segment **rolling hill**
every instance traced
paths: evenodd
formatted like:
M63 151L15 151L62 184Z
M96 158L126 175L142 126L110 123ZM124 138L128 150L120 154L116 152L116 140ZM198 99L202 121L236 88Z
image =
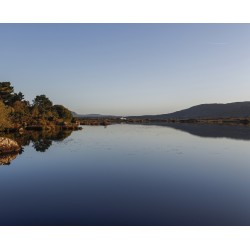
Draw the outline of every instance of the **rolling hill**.
M136 116L136 118L147 119L191 119L198 118L202 119L206 118L210 118L214 119L219 118L241 118L250 117L250 101L246 101L244 102L238 102L223 104L202 104L195 106L186 109L171 113L167 114L153 115L140 116ZM128 118L135 118L135 116L131 116Z

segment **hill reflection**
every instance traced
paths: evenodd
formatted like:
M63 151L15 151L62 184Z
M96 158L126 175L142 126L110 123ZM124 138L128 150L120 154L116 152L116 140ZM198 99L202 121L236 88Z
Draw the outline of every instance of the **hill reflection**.
M22 148L20 152L8 154L0 155L0 165L10 165L11 161L15 159L18 155L23 153L25 147L30 145L32 142L32 146L36 151L40 152L44 152L48 150L52 145L53 140L54 141L63 141L63 140L71 135L72 131L45 131L41 132L37 131L29 131L31 132L26 132L23 134L6 134L0 135L14 140L22 147Z
M200 136L200 137L221 138L227 138L241 140L250 140L250 127L248 126L240 125L236 126L230 125L226 125L204 124L195 124L175 123L163 123L159 124L155 124L153 125L165 126L169 127L189 133L193 135Z

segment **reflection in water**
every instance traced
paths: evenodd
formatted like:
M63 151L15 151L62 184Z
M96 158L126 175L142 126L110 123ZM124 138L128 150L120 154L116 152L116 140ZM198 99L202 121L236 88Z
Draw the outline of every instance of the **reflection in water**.
M24 147L29 146L31 142L33 147L37 152L46 152L52 145L52 141L62 141L71 135L72 131L28 131L23 134L16 133L8 134L4 134L0 135L14 140L22 147L21 151L17 153L13 153L0 156L0 165L9 165L16 157L24 151ZM242 140L250 140L250 127L248 126L217 125L215 124L198 124L176 123L164 123L144 124L145 125L156 125L160 126L169 127L189 133L198 136L202 137L223 138L228 138Z
M231 137L244 139L249 138L246 131L249 127L212 126L176 124L180 130L159 126L125 125L111 125L105 129L101 127L86 126L83 132L75 132L62 143L55 143L53 139L66 138L67 134L34 133L16 137L15 139L30 145L24 148L25 152L12 162L13 166L0 168L0 195L1 199L0 214L0 226L11 226L127 226L217 226L250 225L250 157L249 152L250 140L235 140L220 138L216 139L194 136L183 131L195 133L204 136L229 136L223 130L232 129ZM34 140L44 144L44 140L52 141L52 146L44 153L36 152L33 146ZM242 130L242 136L236 136ZM210 133L209 128L216 130Z
M156 123L153 125L165 126L173 128L179 130L198 136L203 137L222 138L226 138L244 140L250 140L250 127L248 126L240 125L236 126L232 125L228 125L206 124L199 124L177 123L167 123L163 122L165 123Z
M0 135L14 140L23 148L18 152L9 154L1 155L0 158L0 165L10 165L11 161L15 159L16 158L18 154L20 154L24 151L24 147L29 146L31 142L34 145L32 145L35 150L39 152L44 152L49 149L52 145L53 140L54 141L62 141L66 138L71 135L72 131L41 131L43 132L37 131L30 131L23 134L16 134L14 133L10 134L6 134Z
M15 153L0 155L0 165L10 165L11 161L15 159L17 157L18 153L17 152Z
M36 141L33 142L33 147L34 147L36 151L43 152L44 152L52 145L52 141L51 139L43 138L41 139L40 139Z

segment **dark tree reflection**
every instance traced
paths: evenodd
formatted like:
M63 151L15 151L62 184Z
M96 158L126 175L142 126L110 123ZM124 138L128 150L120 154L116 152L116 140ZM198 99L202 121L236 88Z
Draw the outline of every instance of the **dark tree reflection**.
M17 134L13 133L9 134L0 134L0 136L9 138L16 141L21 147L21 149L19 152L10 154L2 155L0 155L0 165L10 165L11 161L15 159L18 155L18 154L22 154L25 150L25 147L30 145L30 143L32 143L32 147L38 152L45 152L53 145L53 141L63 141L63 140L71 135L72 131L66 131L57 130L53 131L26 131L25 133L21 134L17 133Z
M34 132L30 134L30 138L33 143L33 147L34 147L36 151L43 152L44 152L49 149L52 145L52 142L55 141L62 141L69 136L72 132L73 131L62 131L58 130L60 131L50 131L38 132Z
M40 139L36 141L33 142L33 147L34 147L36 151L43 152L45 152L52 144L52 140L44 138Z

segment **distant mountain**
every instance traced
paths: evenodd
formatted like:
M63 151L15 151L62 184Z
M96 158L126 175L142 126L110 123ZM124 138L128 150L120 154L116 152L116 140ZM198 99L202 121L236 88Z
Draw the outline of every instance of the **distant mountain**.
M179 111L167 114L155 115L149 115L137 117L137 118L148 119L174 119L207 118L231 118L229 117L235 118L242 117L240 118L246 117L250 117L250 101L245 101L247 102L238 102L223 104L203 104Z
M73 117L82 118L118 118L122 116L107 115L95 114L77 114L77 113L72 111L72 113Z
M71 111L73 117L78 117L79 115L75 112Z

